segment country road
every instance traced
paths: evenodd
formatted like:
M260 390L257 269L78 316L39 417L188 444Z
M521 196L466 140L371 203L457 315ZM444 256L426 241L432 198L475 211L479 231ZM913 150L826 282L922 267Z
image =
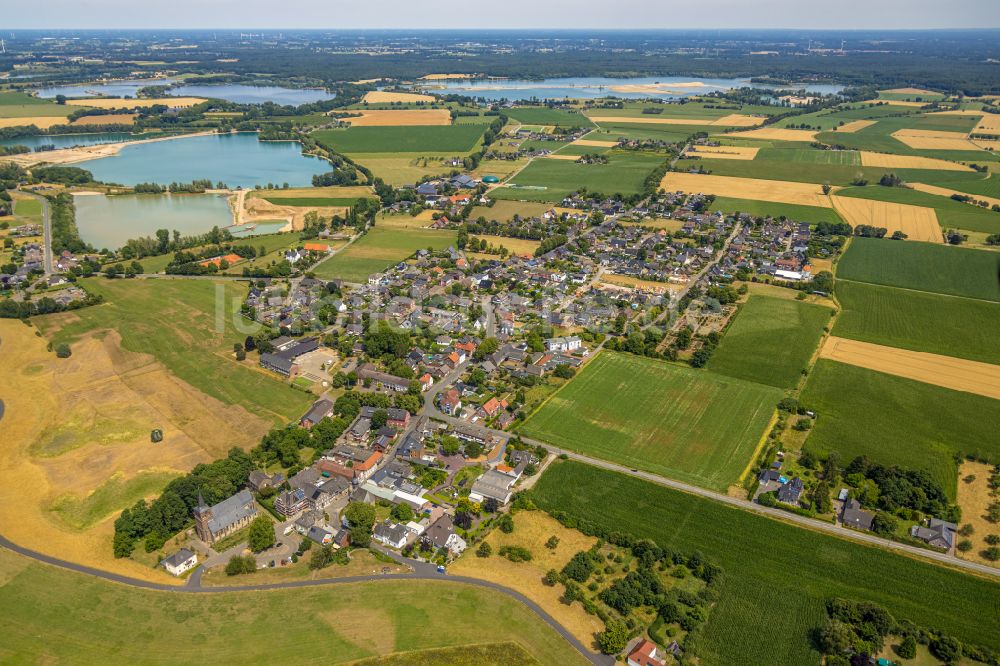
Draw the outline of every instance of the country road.
M200 581L203 570L200 565L184 586L175 586L145 581L88 567L56 558L19 546L0 536L0 546L26 557L54 566L81 574L93 576L111 582L152 591L188 594L212 594L242 592L252 592L339 585L400 579L405 580L419 580L470 585L483 588L509 596L524 605L559 634L586 659L596 666L610 666L615 663L614 657L593 653L536 603L524 595L510 588L491 582L463 576L455 576L438 573L435 565L403 557L387 550L378 549L413 568L413 573L404 574L368 575L323 579L290 581L281 583L211 587L201 587Z

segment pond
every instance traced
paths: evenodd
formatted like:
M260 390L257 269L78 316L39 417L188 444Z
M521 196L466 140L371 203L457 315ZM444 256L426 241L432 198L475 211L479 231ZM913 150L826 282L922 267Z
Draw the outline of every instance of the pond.
M158 79L141 79L116 81L105 83L92 82L80 84L53 86L38 89L37 93L40 98L53 98L59 95L74 98L82 98L102 96L117 97L135 97L138 90L144 87L156 85L169 85L179 80L171 78L162 78Z
M96 180L127 185L142 183L155 183L166 185L173 182L186 183L200 179L208 179L215 183L221 182L232 188L287 183L292 187L310 186L314 175L330 171L330 164L324 160L301 154L301 143L290 141L259 141L255 133L234 133L195 136L127 145L115 156L81 162L75 165L91 171Z
M261 104L267 102L272 102L276 104L296 106L334 98L334 94L321 89L308 88L304 89L297 89L274 86L257 86L238 84L228 84L196 85L192 84L171 88L170 95L183 96L205 97L221 99L241 104Z
M613 96L624 98L645 98L649 97L680 98L748 86L765 88L770 86L750 83L749 79L660 76L633 78L587 77L555 78L536 81L508 79L466 80L438 81L424 87L430 91L445 94L454 93L494 100L506 99L513 100L523 99L594 98ZM804 88L811 93L835 93L843 88L837 85L797 85L793 88ZM649 86L656 85L658 90L636 90L633 86Z
M82 239L96 248L116 249L130 239L155 235L157 229L177 230L183 235L201 234L210 231L214 225L224 229L232 224L232 215L227 196L218 194L134 195L109 196L96 194L79 194L74 196L77 226Z

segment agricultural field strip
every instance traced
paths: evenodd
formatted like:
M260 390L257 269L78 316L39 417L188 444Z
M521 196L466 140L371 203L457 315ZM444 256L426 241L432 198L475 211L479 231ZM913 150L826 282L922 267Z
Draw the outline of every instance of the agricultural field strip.
M831 197L834 208L841 217L854 227L861 225L868 225L887 229L889 235L897 231L903 232L912 240L936 243L944 243L944 238L934 209L917 206L874 200L835 196Z
M885 373L964 392L972 393L1000 400L1000 365L996 365L924 352L913 351L855 340L829 336L820 351L820 357Z

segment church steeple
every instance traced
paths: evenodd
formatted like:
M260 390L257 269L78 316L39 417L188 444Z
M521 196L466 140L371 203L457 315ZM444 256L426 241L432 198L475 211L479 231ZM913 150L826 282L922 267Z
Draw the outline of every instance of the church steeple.
M195 529L198 536L201 540L207 543L212 543L214 539L210 528L209 523L213 516L211 508L205 502L201 491L199 488L198 497L198 504L193 511L195 522Z

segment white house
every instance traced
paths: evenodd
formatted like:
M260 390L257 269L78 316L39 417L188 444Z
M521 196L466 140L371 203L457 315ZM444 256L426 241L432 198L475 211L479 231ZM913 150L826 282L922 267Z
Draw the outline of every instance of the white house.
M180 576L189 570L195 568L198 562L196 554L187 549L181 549L172 555L164 559L162 563L165 569L171 574L175 576Z
M582 345L581 339L577 336L567 336L563 337L556 337L545 341L546 350L550 352L556 351L563 352L570 352L579 349Z
M377 541L391 548L400 549L404 547L410 532L405 526L393 523L388 520L375 526L373 532L373 538Z

